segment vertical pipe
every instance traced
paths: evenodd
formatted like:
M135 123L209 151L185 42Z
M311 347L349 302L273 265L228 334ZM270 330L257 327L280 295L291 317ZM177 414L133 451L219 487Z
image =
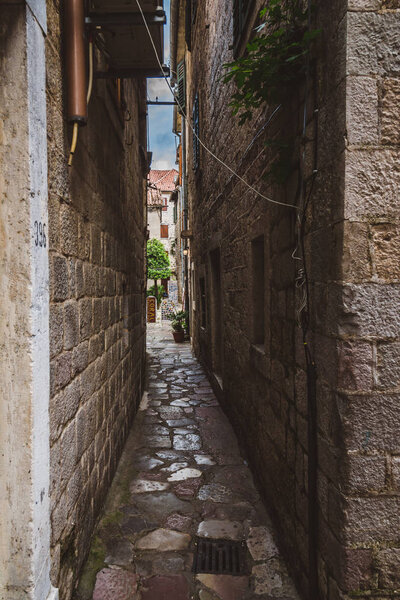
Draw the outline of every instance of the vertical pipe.
M81 124L85 124L87 120L87 94L85 56L84 6L83 5L83 0L65 0L65 34L67 85L67 112L69 121Z

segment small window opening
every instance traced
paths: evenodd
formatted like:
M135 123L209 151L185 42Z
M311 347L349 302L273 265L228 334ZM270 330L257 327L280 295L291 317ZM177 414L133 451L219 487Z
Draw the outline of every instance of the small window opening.
M259 345L263 345L265 341L265 308L265 280L264 257L264 236L261 236L252 241L252 289L253 321L253 342Z

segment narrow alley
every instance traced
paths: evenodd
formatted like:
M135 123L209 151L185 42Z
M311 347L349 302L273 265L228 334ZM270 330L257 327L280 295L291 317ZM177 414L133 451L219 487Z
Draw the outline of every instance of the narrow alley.
M0 0L0 600L372 600L400 598L400 0Z
M253 482L252 476L242 456L232 428L217 401L202 368L192 354L190 344L174 344L169 327L154 325L149 327L148 344L148 387L124 451L97 530L88 563L79 587L77 600L92 599L92 587L95 582L93 600L186 600L193 597L202 600L246 600L251 598L289 600L298 598L274 541L273 529ZM243 559L218 560L218 552L211 570L199 560L194 568L194 556L201 540L209 539L232 543L243 555Z

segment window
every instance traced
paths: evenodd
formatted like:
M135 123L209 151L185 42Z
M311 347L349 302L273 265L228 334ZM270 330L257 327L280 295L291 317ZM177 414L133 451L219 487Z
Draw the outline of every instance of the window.
M173 213L173 220L174 224L176 224L178 219L178 202L176 201L174 202Z
M201 326L202 328L206 328L206 298L205 283L205 279L206 278L202 277L199 279L200 295L200 313L201 311L200 318Z
M264 257L264 236L260 236L253 240L251 245L252 253L252 291L253 321L252 325L253 333L253 342L258 345L263 345L265 341L265 319L264 315L265 297L265 280Z
M198 170L200 163L200 146L199 137L200 133L199 112L199 99L198 94L196 94L193 105L193 165L193 169Z
M164 203L162 209L163 211L167 211L168 209L168 202L167 197L164 197L163 201Z
M163 238L169 238L168 225L161 224L160 229L160 237Z
M213 371L217 376L221 376L222 372L223 342L222 328L223 318L222 292L221 269L221 257L219 247L210 253L210 265L211 281L210 297L211 327L211 349L212 365Z
M186 86L185 65L185 61L183 60L177 64L177 88L176 95L178 106L178 111L180 112L185 111L186 105Z
M242 34L245 28L251 7L253 3L253 0L233 0L233 36L234 56L236 57L238 54L240 44L242 40Z

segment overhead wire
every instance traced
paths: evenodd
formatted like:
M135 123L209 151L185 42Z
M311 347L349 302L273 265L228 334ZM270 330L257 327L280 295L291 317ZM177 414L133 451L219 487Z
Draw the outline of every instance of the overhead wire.
M252 191L259 196L270 203L294 209L298 212L298 208L296 205L282 202L271 198L265 195L260 192L250 184L225 162L216 155L201 139L197 133L190 119L181 105L178 98L177 99L159 58L157 50L152 36L139 0L136 0L136 2L152 46L155 55L162 74L172 95L176 101L181 113L188 123L193 134L205 151L223 166Z

